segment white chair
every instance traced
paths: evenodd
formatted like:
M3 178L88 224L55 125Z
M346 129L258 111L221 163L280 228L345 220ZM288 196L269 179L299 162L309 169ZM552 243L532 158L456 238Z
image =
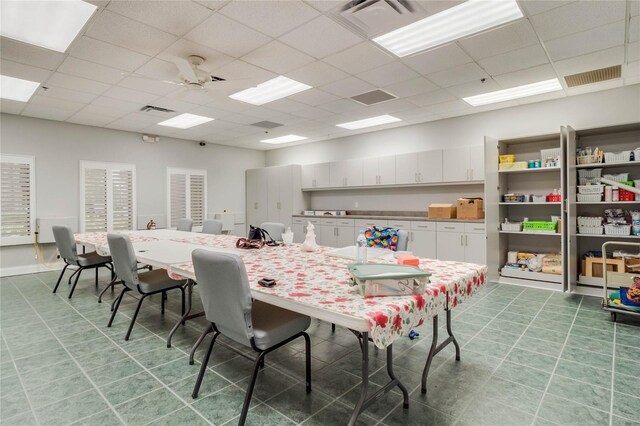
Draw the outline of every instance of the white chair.
M193 222L191 219L187 218L183 218L183 219L178 220L176 229L179 231L183 231L190 232L192 231Z
M281 223L269 222L265 222L260 225L260 228L268 232L272 239L276 241L282 241L282 235L285 231L285 225Z
M222 234L223 224L223 222L219 220L206 220L203 222L203 226L202 233L209 234L218 235Z

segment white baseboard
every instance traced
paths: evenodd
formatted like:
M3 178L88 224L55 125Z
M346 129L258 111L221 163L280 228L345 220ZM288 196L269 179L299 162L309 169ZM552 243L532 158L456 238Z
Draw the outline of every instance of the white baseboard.
M4 277L28 274L51 271L61 270L64 265L64 262L57 262L51 265L50 263L51 268L41 264L26 265L22 266L17 266L5 268L0 268L0 277Z

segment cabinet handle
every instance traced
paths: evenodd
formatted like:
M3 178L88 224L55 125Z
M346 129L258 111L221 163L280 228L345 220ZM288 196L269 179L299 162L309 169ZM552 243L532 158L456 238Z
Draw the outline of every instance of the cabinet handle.
M465 246L468 246L468 235L465 235Z
M418 182L422 182L422 174L420 173L418 173Z
M256 209L257 211L258 207L258 202L254 202L254 209Z
M418 173L416 173L418 172L414 173L414 178L415 182L418 182Z
M461 237L461 246L465 245L463 244L463 240L464 236L462 234Z
M339 236L339 228L336 228L336 236Z
M413 242L414 240L414 234L412 230L410 233L410 241Z
M281 208L281 202L277 202L277 209L280 210Z
M470 180L473 180L473 169L471 169L470 172Z
M456 228L454 227L449 227L445 226L444 229L448 229L453 230Z

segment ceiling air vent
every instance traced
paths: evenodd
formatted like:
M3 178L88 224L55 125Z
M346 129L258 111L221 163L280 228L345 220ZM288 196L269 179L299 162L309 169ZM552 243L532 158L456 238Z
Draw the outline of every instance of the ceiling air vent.
M568 87L573 87L591 84L618 78L621 78L621 65L617 65L615 66L609 67L585 72L566 76L564 78Z
M173 110L154 106L150 105L146 105L140 109L140 111L145 112L151 112L153 111L165 113L169 113L176 112Z
M331 13L334 18L350 28L368 38L383 34L411 23L426 16L424 9L420 6L418 1L410 0L352 0L332 10Z
M392 99L396 99L396 97L384 91L378 89L373 91L368 92L357 95L349 98L355 101L364 105L371 105L387 101Z
M271 129L282 126L284 125L279 123L268 121L262 121L251 124L253 126L254 126L267 129Z

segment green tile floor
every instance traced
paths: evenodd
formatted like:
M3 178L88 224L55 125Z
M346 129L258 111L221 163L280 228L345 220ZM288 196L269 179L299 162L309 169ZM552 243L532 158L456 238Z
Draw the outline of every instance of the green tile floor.
M548 291L493 284L489 284L474 297L454 311L454 331L462 346L462 361L455 362L451 346L434 358L426 397L420 393L420 375L430 343L430 323L420 328L421 337L412 341L405 337L395 344L395 371L411 392L410 409L402 409L400 395L395 391L380 399L359 418L362 425L428 424L433 425L640 425L640 325L627 320L615 324L599 308L599 299L591 297L572 297ZM63 284L57 296L51 293L58 272L3 278L0 284L0 424L5 425L93 425L129 424L177 425L236 424L252 363L222 345L216 345L198 400L190 397L199 365L188 366L187 353L202 329L203 320L188 322L174 338L174 348L167 349L164 339L177 318L179 294L169 295L167 313L161 317L158 296L147 301L129 342L124 341L125 331L137 301L127 296L112 328L106 328L112 295L98 305L91 272L81 281L72 300L67 299L68 288ZM359 393L360 354L355 338L343 328L332 334L329 324L314 321L311 328L313 364L313 392L306 396L303 382L304 361L302 341L285 347L267 357L266 367L260 374L247 424L266 425L345 425ZM371 350L371 387L373 391L386 382L385 351ZM104 275L99 288L107 283Z

